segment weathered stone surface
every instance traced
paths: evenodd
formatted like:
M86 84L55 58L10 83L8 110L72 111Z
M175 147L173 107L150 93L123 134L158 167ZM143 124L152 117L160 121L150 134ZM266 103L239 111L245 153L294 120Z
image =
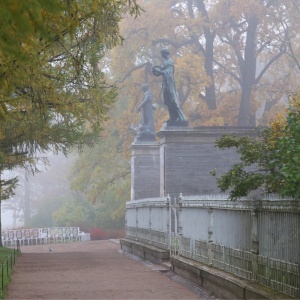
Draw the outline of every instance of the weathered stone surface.
M163 127L161 131L156 134L160 139L160 196L162 197L168 194L176 197L181 193L185 195L214 194L221 193L216 183L216 179L209 173L213 170L217 170L218 177L222 174L229 170L231 166L239 161L239 157L235 149L221 150L215 146L215 140L225 134L234 133L241 135L247 134L251 128L231 127L188 127L184 128L174 127Z
M133 143L131 149L131 200L159 197L160 184L159 167L159 144L154 142L150 143Z
M162 249L149 245L139 242L130 240L125 238L126 239L120 239L120 241L121 249L129 253L131 253L143 259L151 261L156 263L158 262L160 263L165 261L169 261L169 250L166 250Z
M224 271L208 266L190 259L177 256L170 257L171 266L176 273L192 281L207 290L213 292L215 296L224 299L293 299L293 298L279 293L250 281L245 279L241 279Z
M239 156L234 149L221 150L215 147L215 140L224 134L235 133L239 135L249 134L249 131L254 128L246 127L175 127L165 126L156 134L159 138L159 142L141 142L135 141L132 145L131 149L132 153L131 160L131 200L160 197L165 197L169 193L172 197L177 197L181 193L185 195L213 194L220 193L216 180L210 173L213 169L217 171L218 177L228 170L235 163L239 161Z

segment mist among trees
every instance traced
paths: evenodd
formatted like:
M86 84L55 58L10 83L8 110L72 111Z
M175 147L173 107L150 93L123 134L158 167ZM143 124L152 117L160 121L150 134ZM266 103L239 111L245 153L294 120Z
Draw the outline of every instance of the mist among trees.
M161 64L160 49L168 47L175 65L175 76L180 104L191 126L247 126L268 125L279 113L284 116L289 97L299 90L300 3L296 0L209 0L175 0L105 1L96 1L96 7L91 7L88 1L52 1L40 0L38 8L18 2L18 9L35 10L36 16L46 11L47 24L42 18L32 19L26 13L22 20L15 19L17 25L25 22L28 26L13 35L11 40L1 46L0 57L1 103L0 118L0 174L18 167L35 172L36 163L45 151L69 153L79 148L81 152L71 168L68 177L72 191L64 195L60 190L60 182L48 184L49 190L39 200L31 217L32 226L37 226L48 218L42 216L46 206L52 212L49 224L88 226L84 222L91 221L98 226L122 226L126 201L130 198L130 149L140 117L136 110L142 99L142 85L146 82L154 95L155 115L155 129L159 130L168 117L167 110L163 105L161 91L161 79L152 75L151 66ZM13 192L16 182L13 177L1 182L1 199L9 198ZM3 37L13 30L8 21L1 31ZM11 9L7 3L0 14L11 16ZM21 39L25 45L24 49L17 44ZM58 17L65 12L63 21ZM48 183L53 179L47 172L49 178ZM143 9L138 11L137 4Z
M299 20L300 4L296 1L238 1L232 0L210 1L192 0L184 1L164 0L139 1L144 11L137 19L125 18L121 21L121 33L124 38L123 44L111 50L101 62L112 83L118 87L118 101L111 111L102 136L103 142L85 151L75 165L75 173L72 181L75 188L87 194L91 201L95 201L107 185L119 191L119 184L130 177L130 148L139 119L136 109L142 99L142 84L147 83L154 95L155 109L155 126L157 132L168 117L167 111L162 103L161 82L151 73L151 66L161 64L160 49L168 47L175 65L175 76L180 102L191 126L265 126L279 114L283 116L290 96L298 90L299 74ZM125 207L123 202L120 207Z

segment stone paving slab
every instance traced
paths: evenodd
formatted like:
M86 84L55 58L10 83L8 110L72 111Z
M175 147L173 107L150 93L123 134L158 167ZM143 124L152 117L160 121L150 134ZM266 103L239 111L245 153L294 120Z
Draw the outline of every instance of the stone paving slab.
M164 275L165 267L158 265L152 265L148 266L138 261L132 259L120 253L120 245L113 241L90 241L82 242L50 245L52 251L49 251L49 245L27 246L21 247L22 254L18 257L13 273L12 280L7 291L6 299L204 299L170 278Z

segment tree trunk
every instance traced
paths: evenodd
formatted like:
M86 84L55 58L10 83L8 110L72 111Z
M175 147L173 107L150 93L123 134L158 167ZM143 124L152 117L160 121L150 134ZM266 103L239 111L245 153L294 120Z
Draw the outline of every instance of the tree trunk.
M238 118L238 126L250 126L250 110L251 94L255 83L256 65L256 32L258 21L256 16L251 16L249 20L246 39L245 52L244 62L241 68L241 76L242 74L241 87L242 91L241 100Z
M0 247L3 247L2 238L2 201L0 200L0 217L1 215L0 220ZM1 188L0 190L0 198L1 200Z
M17 210L16 205L17 207L16 199L14 199L13 206L13 229L16 229L17 225Z
M212 110L217 108L216 101L215 86L214 79L213 66L214 48L214 44L213 46L214 40L214 36L210 31L208 28L204 28L204 31L206 39L206 45L205 66L205 70L207 74L210 78L211 82L210 86L205 87L205 94L206 102L210 110L211 109Z
M24 225L27 226L28 226L30 219L30 209L31 211L30 204L31 201L30 196L30 184L28 180L25 175L25 186L24 205Z
M1 208L2 204L1 206L2 202L2 191L1 176L1 171L0 173L0 247L3 247L2 238L2 206Z
M196 6L201 13L207 24L207 26L203 26L203 28L205 39L205 52L203 53L205 61L204 66L206 73L211 79L211 84L205 87L205 95L204 99L210 110L217 109L216 101L215 86L213 69L214 49L214 43L215 33L213 33L209 27L209 19L208 12L206 8L203 0L196 0L195 3Z

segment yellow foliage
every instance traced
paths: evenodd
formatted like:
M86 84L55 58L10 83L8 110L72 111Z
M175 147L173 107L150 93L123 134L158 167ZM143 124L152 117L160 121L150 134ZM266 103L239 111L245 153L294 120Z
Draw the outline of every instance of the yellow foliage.
M162 102L161 89L161 78L153 76L151 72L151 65L161 65L160 48L168 47L175 66L175 77L177 89L180 95L181 106L191 126L224 126L237 125L241 98L241 60L244 56L245 48L245 33L247 29L247 19L255 15L259 23L256 35L258 48L269 40L278 42L281 38L275 35L279 32L274 29L279 24L276 20L274 7L267 8L263 2L255 0L244 1L238 0L221 0L211 4L205 3L208 8L208 19L196 8L195 1L193 8L193 18L187 9L186 2L166 0L153 0L149 1L139 1L144 11L139 18L133 20L125 16L121 23L121 33L124 39L122 44L111 51L107 64L112 84L116 84L119 89L119 101L124 103L122 116L115 123L123 139L127 155L134 135L128 133L129 128L139 125L139 116L136 109L142 98L141 85L147 83L154 95L155 113L155 127L157 132L168 118L168 113ZM266 109L262 114L264 118L256 120L258 125L266 125L283 108L282 99L288 89L294 90L299 77L296 71L290 69L287 59L283 57L270 67L257 85L253 84L249 107L251 118L267 102ZM214 43L214 81L216 89L217 108L211 111L201 96L205 94L205 90L211 83L211 78L206 74L203 50L205 51L204 26L208 27L212 33L217 33ZM257 74L275 56L271 48L261 52L257 51ZM234 36L232 27L234 20L236 26L243 24L240 28L242 34ZM233 47L219 37L230 37L236 42ZM191 41L198 40L203 48L198 47ZM278 45L274 43L274 49ZM238 59L237 53L241 55Z
M284 137L286 133L284 129L287 123L287 113L292 114L297 114L298 116L300 109L300 92L298 92L290 98L289 105L285 110L286 111L279 114L272 120L271 121L269 125L271 128L271 135L269 138L269 143L272 148L279 137Z

